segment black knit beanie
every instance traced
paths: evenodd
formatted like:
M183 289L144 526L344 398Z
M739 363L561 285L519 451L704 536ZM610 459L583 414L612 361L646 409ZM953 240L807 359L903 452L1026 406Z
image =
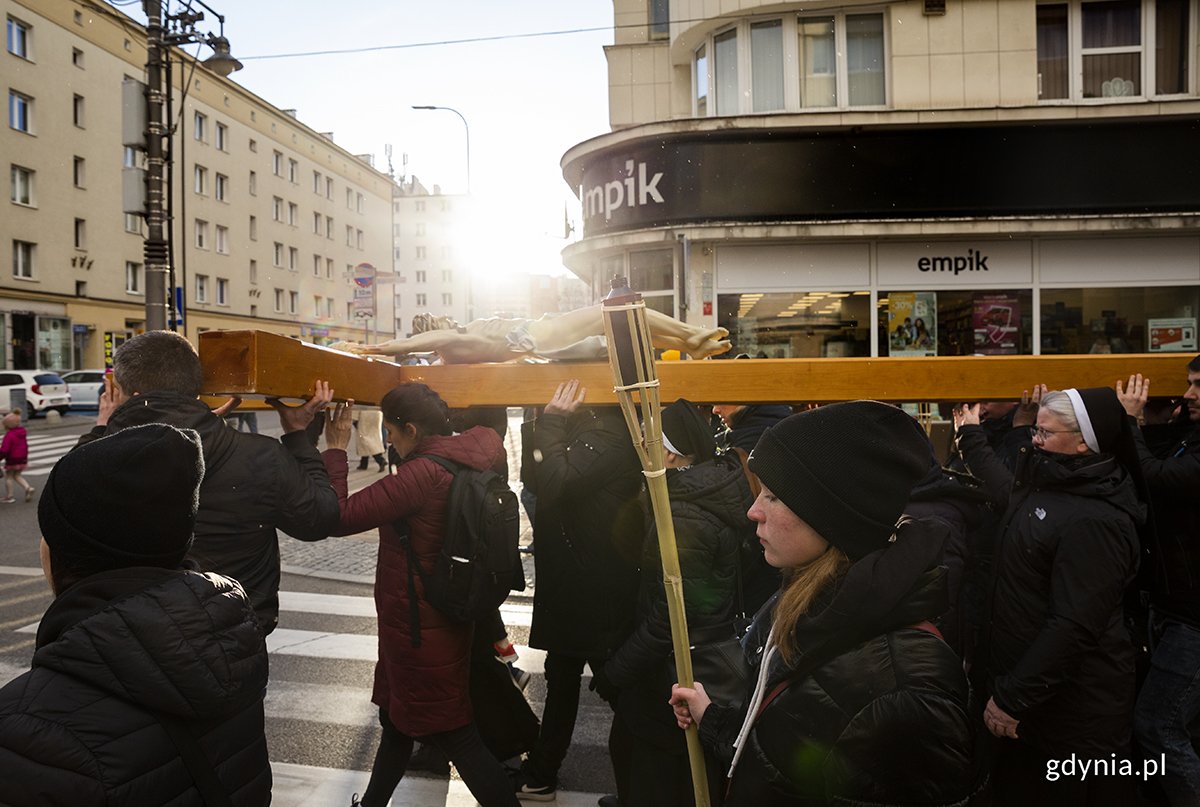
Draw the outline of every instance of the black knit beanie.
M132 566L175 567L183 560L191 544L204 465L198 433L160 424L148 424L128 428L86 444L63 456L52 469L39 501L38 516L43 538L56 554Z
M749 458L749 467L768 489L823 537L855 561L887 544L915 484L922 479L929 469L930 442L914 419L896 407L874 401L857 401L827 405L786 418L765 431Z
M699 412L695 405L686 399L680 398L662 410L662 425L665 447L676 455L693 457L696 463L702 463L712 458L716 450L715 440L707 420Z

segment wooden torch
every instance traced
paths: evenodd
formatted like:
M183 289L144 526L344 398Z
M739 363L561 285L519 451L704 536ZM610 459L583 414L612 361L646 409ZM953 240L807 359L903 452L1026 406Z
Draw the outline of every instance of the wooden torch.
M666 480L659 385L644 303L640 295L629 289L625 277L613 280L613 290L604 300L602 310L610 366L615 383L614 389L643 468L650 494L658 539L678 682L681 686L692 687L692 666L679 559ZM695 723L685 732L696 807L710 807L703 751Z

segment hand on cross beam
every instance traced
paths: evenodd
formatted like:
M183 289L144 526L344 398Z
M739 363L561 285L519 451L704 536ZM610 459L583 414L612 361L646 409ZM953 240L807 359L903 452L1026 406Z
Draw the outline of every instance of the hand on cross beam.
M279 413L282 429L285 434L305 430L313 421L317 414L332 402L335 393L326 381L316 380L314 386L315 391L313 396L303 404L295 406L290 406L283 403L277 398L267 398L266 402Z

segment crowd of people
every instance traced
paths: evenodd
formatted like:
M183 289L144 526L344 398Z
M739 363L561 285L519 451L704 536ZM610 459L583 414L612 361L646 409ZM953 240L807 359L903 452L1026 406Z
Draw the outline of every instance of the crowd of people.
M690 641L697 657L718 646L737 648L726 675L698 663L695 683L678 684L657 533L636 449L617 407L591 405L578 381L565 381L523 427L522 500L531 516L536 580L529 645L545 651L545 702L539 724L511 673L512 647L498 613L470 622L450 616L430 601L424 579L446 540L455 467L508 474L503 412L452 412L434 390L417 382L397 386L370 415L318 380L312 399L296 407L276 402L282 438L241 431L225 422L237 401L213 411L200 400L201 366L192 345L171 332L148 332L119 347L94 429L52 469L38 502L42 565L55 598L39 626L31 670L0 689L0 800L14 804L267 804L272 790L262 707L268 672L265 638L278 623L280 568L277 529L309 541L379 528L376 586L379 650L372 695L383 733L359 806L386 805L420 749L448 759L483 806L555 800L586 682L613 710L608 746L617 792L600 800L604 807L694 804L687 732L696 731L705 759L711 803L730 805L1200 805L1200 549L1200 356L1188 364L1182 398L1154 397L1141 375L1105 388L1050 390L1035 384L1017 401L956 404L954 449L944 463L915 419L896 406L864 400L818 406L669 404L661 415L668 492ZM390 471L351 495L347 449L357 420L361 470L372 460ZM6 423L9 467L21 464L14 427ZM382 421L392 462L375 441Z

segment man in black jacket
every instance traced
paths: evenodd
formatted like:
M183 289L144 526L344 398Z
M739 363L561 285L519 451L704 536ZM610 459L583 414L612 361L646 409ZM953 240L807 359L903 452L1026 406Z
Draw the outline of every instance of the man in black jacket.
M56 596L40 622L31 670L0 689L0 801L12 805L176 805L186 807L223 804L256 807L270 802L271 773L265 741L263 695L269 669L265 643L243 589L230 578L181 569L191 540L204 465L197 433L150 423L87 444L62 458L51 472L38 505L42 566Z
M1146 758L1167 760L1161 786L1173 804L1200 804L1200 763L1195 744L1200 742L1200 547L1200 503L1195 496L1200 489L1200 355L1187 364L1187 389L1182 399L1179 421L1188 425L1182 439L1164 444L1153 453L1140 429L1134 433L1143 474L1150 492L1157 532L1151 551L1149 576L1155 640L1150 670L1138 696L1134 724L1135 735ZM1131 378L1126 389L1118 381L1117 390L1128 415L1141 419L1149 393L1149 381L1138 375Z
M114 372L102 396L96 428L79 440L82 444L133 425L160 423L196 430L202 442L207 472L201 489L194 541L189 555L201 569L233 577L245 588L266 636L277 625L280 566L277 528L302 541L324 540L336 527L340 516L338 503L320 456L304 430L332 399L332 391L321 381L316 382L316 394L304 406L290 407L272 401L279 413L284 433L281 439L235 431L197 398L201 391L202 373L198 355L189 341L170 331L149 331L124 343L114 355Z
M610 698L615 694L602 687L601 666L622 643L632 627L638 584L637 561L641 541L640 512L637 496L641 486L641 466L617 407L591 408L582 406L585 390L574 380L561 384L535 425L534 440L538 459L535 474L537 505L534 524L536 583L530 646L548 651L545 666L547 693L540 735L515 784L518 798L545 802L555 798L558 771L569 748L577 714L581 677L585 663L591 667L600 696Z

